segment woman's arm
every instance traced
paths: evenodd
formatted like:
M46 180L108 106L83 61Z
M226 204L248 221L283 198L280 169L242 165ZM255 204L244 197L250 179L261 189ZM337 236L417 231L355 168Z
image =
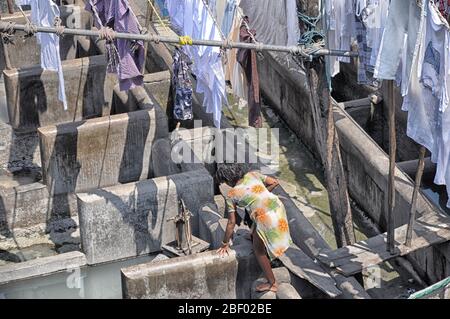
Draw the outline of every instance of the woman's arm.
M229 212L228 222L227 224L225 233L224 238L222 242L222 246L220 247L218 251L220 255L229 254L229 242L234 232L234 230L236 222L236 206L234 203L234 210L230 211Z

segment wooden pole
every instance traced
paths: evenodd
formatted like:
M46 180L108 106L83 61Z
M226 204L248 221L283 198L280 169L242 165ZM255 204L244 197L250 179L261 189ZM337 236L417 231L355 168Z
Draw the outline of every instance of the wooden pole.
M340 151L339 137L335 128L334 115L332 101L328 84L326 68L324 59L316 59L313 63L311 69L307 72L311 95L311 100L316 144L323 164L325 169L325 175L326 185L329 197L330 209L337 246L340 247L353 244L355 239L346 175L344 168Z
M394 81L388 81L389 89L389 96L390 98L387 104L388 108L388 115L389 137L389 170L388 193L388 201L387 236L387 249L391 254L395 254L395 233L394 235L395 227L394 211L395 205L395 176L396 154L396 131L395 110Z
M12 14L14 13L14 9L13 0L7 0L8 11L11 15Z
M413 192L411 205L410 216L406 237L406 243L405 241L406 246L410 247L412 242L413 230L414 225L416 216L416 206L417 198L424 170L425 164L425 155L426 151L425 147L421 146L419 152L419 159L417 171L415 181L414 191Z

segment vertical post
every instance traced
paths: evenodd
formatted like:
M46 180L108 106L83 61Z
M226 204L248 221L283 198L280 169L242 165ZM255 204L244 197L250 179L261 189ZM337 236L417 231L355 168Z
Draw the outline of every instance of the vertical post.
M394 85L394 81L389 81L389 100L387 104L388 108L389 143L389 171L388 194L388 201L387 236L387 249L391 254L395 254L395 221L393 212L395 207L395 176L396 154L396 137L395 104Z
M416 206L417 198L424 170L424 160L426 151L425 147L421 146L419 152L419 159L418 166L415 179L415 184L412 199L409 222L407 230L406 239L406 243L405 241L406 246L410 247L412 242L413 229L415 221L416 213Z
M145 27L148 31L152 20L153 12L153 8L151 5L150 1L155 1L153 0L147 0L147 9L145 21ZM145 49L144 58L144 69L146 69L146 65L148 52L148 46L151 44L148 42L147 41L144 45L144 51Z
M340 150L339 136L335 127L333 106L327 78L326 66L323 58L315 60L312 64L307 76L311 95L311 103L313 118L316 144L323 164L325 169L325 178L328 194L330 206L330 210L337 246L342 247L353 244L355 240L352 217L346 174L343 165L343 161Z
M7 0L8 11L11 15L12 14L14 13L14 9L13 0Z

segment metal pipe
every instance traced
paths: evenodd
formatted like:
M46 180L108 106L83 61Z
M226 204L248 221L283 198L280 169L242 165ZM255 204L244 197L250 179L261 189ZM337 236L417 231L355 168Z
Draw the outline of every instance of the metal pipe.
M227 41L206 40L192 39L192 45L220 47L228 49L236 48L260 51L267 51L282 52L315 56L321 56L326 55L350 57L354 57L358 56L358 52L336 50L320 49L315 50L314 52L308 53L304 46L284 46L270 45L259 43L255 44L251 43L247 43ZM119 39L138 40L148 42L162 42L176 45L180 44L180 38L178 37L161 36L156 34L143 34L121 33L115 33L115 38ZM74 29L65 28L62 34L87 36L100 38L100 32L96 30ZM10 28L19 31L25 31L29 30L29 26L22 24L15 24L11 26L6 22L0 21L0 33L6 31ZM51 33L57 34L57 29L53 27L36 26L36 32Z

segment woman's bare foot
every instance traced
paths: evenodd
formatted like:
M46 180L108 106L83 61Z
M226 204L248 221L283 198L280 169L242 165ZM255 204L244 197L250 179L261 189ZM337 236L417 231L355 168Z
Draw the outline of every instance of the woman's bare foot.
M276 293L278 288L278 287L277 283L272 284L268 283L264 283L262 284L261 284L256 287L256 291L259 292L265 292L270 291Z

